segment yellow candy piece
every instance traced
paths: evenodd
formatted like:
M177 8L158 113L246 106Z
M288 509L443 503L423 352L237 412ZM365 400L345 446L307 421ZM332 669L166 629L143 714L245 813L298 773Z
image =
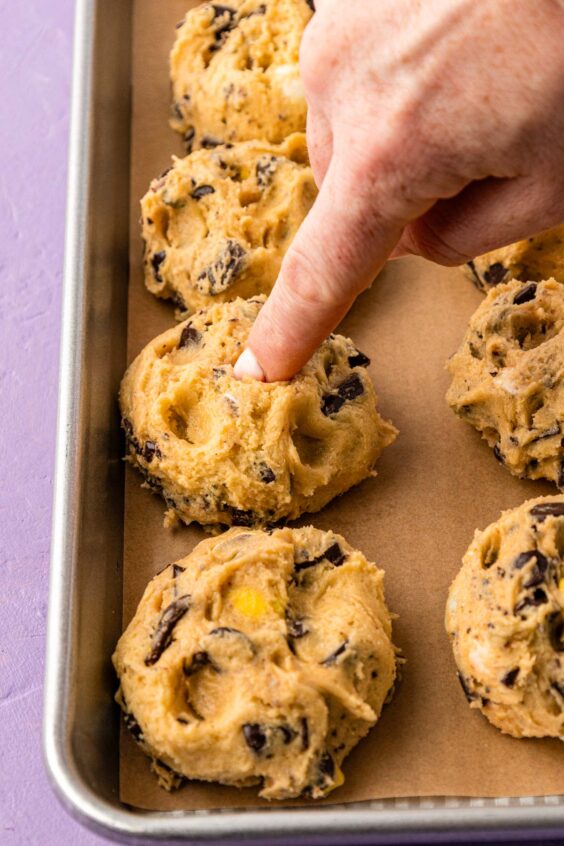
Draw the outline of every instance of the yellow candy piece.
M228 599L236 610L240 613L253 619L258 620L268 612L270 606L261 592L253 588L245 587L231 589L228 595Z
M558 587L559 591L564 593L564 577L559 580Z
M335 765L335 774L333 783L325 791L324 789L323 795L326 796L330 794L334 790L343 785L345 781L345 776L341 769L338 765Z

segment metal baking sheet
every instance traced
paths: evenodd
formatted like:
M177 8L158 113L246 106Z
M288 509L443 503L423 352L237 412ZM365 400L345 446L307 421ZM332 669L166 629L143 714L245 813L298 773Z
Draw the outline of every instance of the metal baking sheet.
M418 839L474 839L480 831L498 839L553 836L564 831L564 796L511 799L467 799L461 798L395 799L318 807L223 811L143 812L120 804L118 789L118 750L119 716L112 700L115 684L109 658L121 627L124 472L115 396L126 362L130 124L131 34L134 0L78 0L77 11L66 261L64 287L59 418L54 506L51 584L46 670L44 747L47 769L57 793L70 812L92 828L118 839L156 838L214 842L274 841L304 843L387 843Z

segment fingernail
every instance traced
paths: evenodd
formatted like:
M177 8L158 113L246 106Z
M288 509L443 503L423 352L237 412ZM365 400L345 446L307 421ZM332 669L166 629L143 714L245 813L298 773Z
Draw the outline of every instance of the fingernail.
M247 348L241 355L234 366L234 374L235 378L240 379L247 376L259 381L265 381L265 374L257 360L251 349Z

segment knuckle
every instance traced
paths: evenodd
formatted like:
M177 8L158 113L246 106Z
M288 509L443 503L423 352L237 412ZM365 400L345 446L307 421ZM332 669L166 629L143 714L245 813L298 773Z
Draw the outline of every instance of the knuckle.
M462 251L449 242L446 236L426 221L420 220L407 227L402 238L402 242L410 252L444 266L455 266L463 264L473 257Z

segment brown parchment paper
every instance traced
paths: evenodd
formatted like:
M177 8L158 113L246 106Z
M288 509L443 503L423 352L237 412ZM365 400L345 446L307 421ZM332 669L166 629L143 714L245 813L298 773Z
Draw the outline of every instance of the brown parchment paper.
M368 293L363 294L340 328L372 358L371 372L379 395L381 412L399 426L400 437L378 462L378 478L365 482L304 522L339 532L386 570L386 593L390 607L401 615L394 628L394 639L407 657L402 684L377 726L345 761L346 784L325 801L338 803L387 797L426 796L511 796L552 794L564 791L564 746L560 741L520 740L504 737L477 712L469 710L457 680L449 642L442 626L446 592L476 527L483 528L505 508L516 506L527 498L555 491L549 484L524 482L510 478L475 431L452 415L443 398L449 382L443 364L460 342L468 319L482 297L457 269L442 269L414 258L390 263ZM167 57L175 35L174 25L194 3L187 0L135 0L129 316L128 354L130 362L150 339L174 323L173 308L147 293L142 283L142 247L139 231L139 201L151 180L168 166L171 154L183 155L180 139L168 126L169 91ZM124 589L124 626L130 621L148 580L163 566L188 553L206 535L197 528L163 529L163 501L140 487L140 476L128 467L125 498ZM125 731L121 743L121 800L136 807L157 810L202 809L264 805L253 792L193 782L171 795L159 789L146 759Z

